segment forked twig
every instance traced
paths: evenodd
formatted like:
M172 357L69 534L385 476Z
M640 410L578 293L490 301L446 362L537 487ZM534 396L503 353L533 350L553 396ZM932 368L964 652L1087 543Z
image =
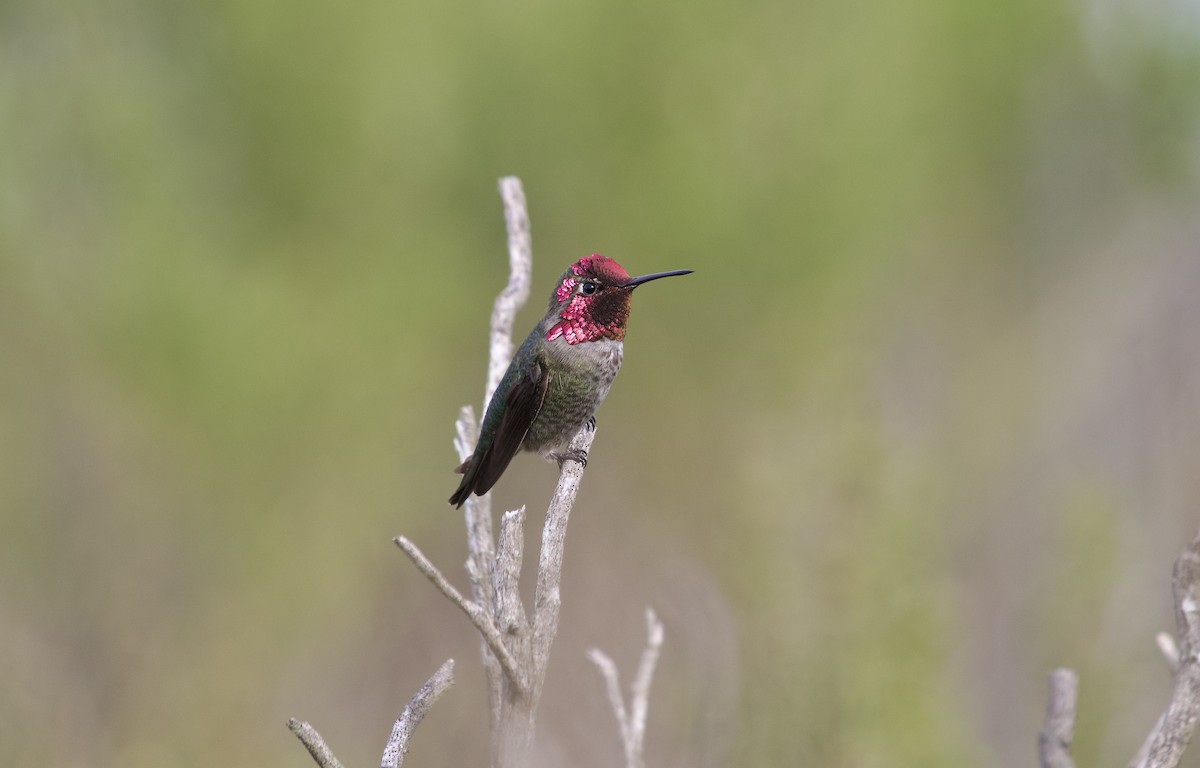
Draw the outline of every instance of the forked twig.
M651 608L646 610L647 634L647 644L643 652L638 669L630 688L630 702L627 710L620 687L618 671L613 660L598 648L589 649L588 657L596 665L604 679L610 704L615 716L624 751L626 768L644 768L643 749L650 687L663 639L663 626Z
M518 661L514 658L505 645L502 637L491 616L476 603L465 598L432 563L417 546L404 536L398 536L393 541L400 547L414 564L451 602L460 607L483 637L514 685L521 690L526 690L526 682Z

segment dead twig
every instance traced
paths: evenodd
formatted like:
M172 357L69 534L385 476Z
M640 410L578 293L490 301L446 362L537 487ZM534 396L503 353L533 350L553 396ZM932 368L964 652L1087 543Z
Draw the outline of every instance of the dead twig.
M1178 642L1166 633L1157 634L1156 642L1174 676L1174 686L1170 702L1129 764L1129 768L1176 768L1200 720L1200 532L1174 563L1172 583L1175 604ZM1073 736L1077 693L1077 677L1071 670L1062 669L1052 672L1045 725L1039 737L1039 751L1042 768L1074 768L1069 750Z
M1074 768L1074 763L1070 753L1070 748L1073 741L1078 687L1078 676L1071 669L1056 669L1049 677L1047 706L1044 726L1039 735L1039 756L1041 768Z
M404 536L397 536L394 541L405 553L419 570L449 599L463 611L483 637L489 649L493 652L513 684L522 691L526 689L525 677L518 660L514 658L506 647L498 629L491 616L476 603L466 599L462 595L429 560L419 548Z
M293 718L288 721L288 727L304 745L320 768L342 768L342 765L334 755L318 732L307 722Z
M381 762L381 768L400 768L408 749L408 744L413 732L437 700L453 683L454 660L449 658L414 695L395 723L384 750Z
M663 639L663 626L651 608L646 610L647 634L647 644L643 652L638 669L630 688L630 702L627 710L620 688L618 671L613 660L598 648L589 649L588 656L599 670L605 681L607 694L617 722L625 756L626 768L644 768L643 749L650 687Z

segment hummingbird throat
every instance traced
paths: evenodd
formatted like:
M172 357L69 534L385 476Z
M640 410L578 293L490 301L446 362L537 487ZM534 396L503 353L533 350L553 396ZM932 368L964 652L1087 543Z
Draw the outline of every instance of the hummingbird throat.
M561 338L571 345L605 339L623 341L629 311L628 296L605 296L606 301L600 301L598 296L586 296L575 293L559 315L559 321L550 328L545 337L548 342ZM575 281L566 279L558 291L570 295Z

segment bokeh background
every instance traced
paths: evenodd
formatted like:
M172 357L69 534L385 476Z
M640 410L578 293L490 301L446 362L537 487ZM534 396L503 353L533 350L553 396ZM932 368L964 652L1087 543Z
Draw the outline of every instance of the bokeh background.
M1200 521L1200 10L1187 1L1044 0L473 3L88 0L18 0L0 5L0 748L5 766L307 766L310 759L283 725L290 715L312 720L348 765L372 765L405 701L446 657L458 659L458 681L418 731L407 765L485 765L486 719L477 641L468 624L390 544L404 532L464 586L462 519L444 504L455 483L451 428L459 406L481 397L490 303L508 273L497 176L523 177L534 223L535 287L518 332L537 320L557 275L578 256L601 251L640 273L690 267L697 273L638 291L620 379L606 403L568 541L561 634L552 661L539 739L542 766L619 766L619 742L587 647L604 647L629 675L644 637L643 608L654 605L668 632L648 721L651 766L1001 766L1033 764L1048 671L1067 664L1083 677L1076 753L1081 765L1123 765L1166 703L1170 682L1152 637L1173 625L1169 567ZM530 505L530 546L555 479L553 466L525 457L499 483L497 506Z

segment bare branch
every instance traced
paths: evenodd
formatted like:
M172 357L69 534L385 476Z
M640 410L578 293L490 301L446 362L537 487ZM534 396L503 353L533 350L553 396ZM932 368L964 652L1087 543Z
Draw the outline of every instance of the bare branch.
M620 688L617 668L611 658L597 648L589 649L588 656L600 671L605 681L606 689L618 726L625 754L626 768L644 768L643 748L650 686L663 640L663 626L651 608L646 610L647 632L647 645L643 652L637 673L631 686L630 705L627 712Z
M471 580L474 598L490 615L494 609L494 595L490 578L486 578L480 575L491 573L494 567L495 555L493 541L493 529L490 502L490 495L478 496L470 495L466 500L464 514L470 556L467 568ZM463 407L455 424L456 430L455 447L461 461L465 461L472 455L477 438L477 425L473 410L469 405Z
M1074 763L1070 753L1074 732L1078 686L1078 676L1072 670L1063 668L1052 672L1049 679L1046 716L1043 729L1038 736L1040 768L1074 768Z
M1170 672L1174 675L1180 670L1180 652L1173 636L1166 632L1159 632L1155 638L1156 643ZM1154 726L1150 731L1129 764L1129 768L1145 768L1151 745L1163 725L1165 713L1159 715Z
M381 768L400 768L408 749L408 743L414 730L421 722L432 706L453 683L454 660L450 658L437 670L412 698L394 725L381 759Z
M460 410L459 418L455 421L456 434L454 442L454 446L461 462L465 461L472 455L477 437L477 425L473 408L469 405L465 405Z
M626 726L628 719L622 693L620 689L618 669L612 659L599 648L590 648L587 653L588 657L596 666L604 679L606 692L608 696L610 705L617 721L619 733L623 746L627 749L628 740Z
M1159 715L1154 726L1149 733L1133 759L1129 764L1129 768L1145 768L1149 754L1150 747L1156 735L1161 728L1165 717L1165 713Z
M1147 768L1173 768L1177 766L1200 718L1200 603L1200 533L1176 561L1173 574L1173 589L1176 605L1177 632L1179 639L1178 661L1179 667L1175 674L1175 687L1171 701L1153 732L1147 756L1144 763Z
M510 272L508 283L495 298L490 325L488 371L483 402L484 413L513 355L512 330L516 315L528 298L532 271L531 235L523 188L518 177L504 177L499 180L499 189L503 201L508 241ZM464 514L470 555L467 568L475 600L489 616L496 616L497 602L492 575L496 569L490 494L467 498ZM487 683L493 743L497 743L497 735L504 706L504 681L507 675L523 691L522 676L513 677L514 664L501 664L490 641L484 638L482 657ZM456 443L460 459L465 461L473 452L477 437L476 422L470 408L464 408L457 426L458 436Z
M488 647L496 657L513 684L518 690L526 691L526 683L520 667L507 648L491 616L477 604L464 598L461 594L429 560L419 548L404 536L398 536L393 540L402 549L414 564L445 596L462 609L483 637Z
M467 568L471 583L473 596L483 610L492 615L495 609L495 596L491 579L487 574L492 573L495 567L495 554L490 493L483 496L470 496L465 503L464 519L467 532L469 556Z
M292 718L287 722L288 727L297 737L301 741L320 768L342 768L342 765L334 755L318 732L307 722Z
M519 580L523 557L525 506L515 510L506 512L501 519L497 559L494 574L494 590L497 597L497 613L501 630L505 634L513 633L526 627L526 619L519 591Z
M465 502L464 519L467 535L469 556L467 567L475 600L490 614L494 604L494 596L489 579L483 578L479 574L490 572L494 564L494 554L492 532L492 520L490 508L490 496L477 496L469 495ZM473 453L477 440L478 428L473 409L469 404L461 408L459 418L455 421L456 436L454 442L460 461L466 462Z
M513 355L512 329L517 312L529 296L532 266L531 231L522 183L518 177L509 176L500 178L498 185L503 202L508 242L510 269L509 282L495 300L491 319L490 356L484 402L485 410Z
M534 601L533 632L533 673L536 687L543 680L551 648L556 634L561 604L560 586L565 537L570 514L584 469L583 463L567 459L562 465L558 485L548 508L544 525ZM571 441L568 452L586 455L596 434L594 427L585 426Z
M417 546L404 536L397 536L394 541L409 557L417 568L449 599L457 605L469 616L473 616L478 610L478 606L465 598L461 594L429 560Z
M639 758L644 737L648 709L649 693L654 671L662 645L664 633L663 627L652 608L646 608L647 645L643 652L637 673L631 687L631 731L637 745Z

